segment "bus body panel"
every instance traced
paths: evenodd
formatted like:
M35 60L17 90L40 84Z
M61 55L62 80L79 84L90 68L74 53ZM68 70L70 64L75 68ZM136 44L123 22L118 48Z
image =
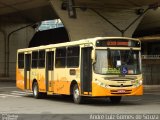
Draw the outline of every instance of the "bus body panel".
M53 82L54 80L53 87L54 93L59 94L63 94L65 85L65 83L67 83L66 73L66 69L64 68L58 68L54 70L54 78Z
M45 92L45 88L46 90L45 85L45 72L44 71L46 70L42 69L31 69L31 75L30 79L31 77L31 81L30 84L32 89L33 80L36 80L38 84L39 88L40 93L41 92Z
M109 88L107 89L98 85L94 83L92 83L92 87L93 85L92 90L92 96L95 97L110 96L134 96L143 95L143 85L138 86L140 87L130 88L116 88L118 87L113 88ZM120 90L124 90L127 92L125 93L121 93L117 91L122 91ZM115 92L112 92L113 91Z
M63 94L70 95L70 88L69 90L71 82L70 81L66 81L66 78L64 82L63 79L63 77L61 80L54 81L53 85L54 84L53 88L54 90L54 92L52 93L59 94Z
M17 66L16 69L16 87L23 90L25 89L24 86L24 70L20 69L19 70Z

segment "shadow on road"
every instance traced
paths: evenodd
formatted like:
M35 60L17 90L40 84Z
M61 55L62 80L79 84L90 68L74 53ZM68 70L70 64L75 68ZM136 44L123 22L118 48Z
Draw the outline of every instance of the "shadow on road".
M85 98L85 100L83 104L80 105L95 106L125 106L126 104L126 106L130 105L128 106L133 105L144 105L143 100L138 98L136 99L131 100L131 98L126 98L122 99L121 103L119 104L112 104L109 100L109 98ZM67 103L76 104L73 101L72 96L58 95L54 95L50 96L47 96L44 98L40 100L45 100L46 102L49 101L58 102ZM24 96L28 98L33 98L34 100L33 96ZM38 98L37 100L39 100Z

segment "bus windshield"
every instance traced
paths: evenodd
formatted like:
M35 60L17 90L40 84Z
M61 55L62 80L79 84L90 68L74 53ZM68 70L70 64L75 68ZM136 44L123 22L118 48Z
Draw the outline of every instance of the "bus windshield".
M107 49L109 50L96 50L96 63L94 65L94 69L95 73L105 75L109 75L107 74L114 75L119 75L123 74L128 75L132 75L141 74L141 64L140 55L141 57L140 51L136 50L113 50Z

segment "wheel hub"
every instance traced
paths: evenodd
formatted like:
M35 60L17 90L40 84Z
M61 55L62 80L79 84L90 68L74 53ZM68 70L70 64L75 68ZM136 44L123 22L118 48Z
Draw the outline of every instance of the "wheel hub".
M78 99L79 97L79 92L78 88L74 91L74 95L75 99Z

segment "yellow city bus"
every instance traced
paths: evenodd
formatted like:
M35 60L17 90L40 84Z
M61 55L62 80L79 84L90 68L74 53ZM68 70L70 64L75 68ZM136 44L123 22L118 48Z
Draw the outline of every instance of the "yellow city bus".
M141 66L141 44L139 40L131 38L121 37L99 37L70 42L40 46L31 48L19 49L17 53L16 79L16 86L22 90L29 91L33 91L33 96L36 98L40 98L46 95L52 95L56 94L65 95L72 95L74 102L79 104L83 102L85 97L109 97L112 103L120 103L122 96L135 96L143 94L143 82Z

